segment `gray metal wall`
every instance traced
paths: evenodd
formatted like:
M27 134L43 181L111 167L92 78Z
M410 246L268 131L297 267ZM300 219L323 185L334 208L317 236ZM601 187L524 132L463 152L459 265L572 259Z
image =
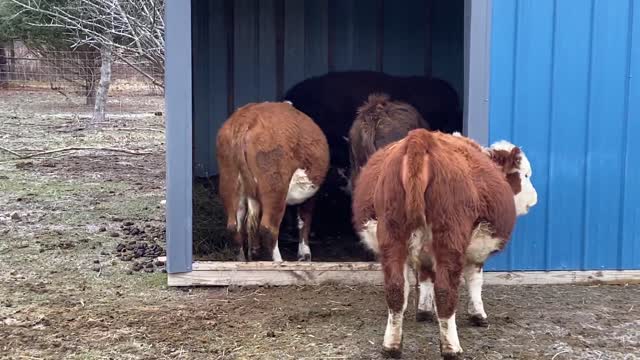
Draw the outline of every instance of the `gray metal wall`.
M192 0L193 118L193 160L195 176L211 176L217 173L214 148L216 133L221 124L234 109L252 101L275 100L292 85L311 76L320 75L333 70L376 70L398 75L413 75L432 74L449 81L463 98L464 92L464 0L196 0Z

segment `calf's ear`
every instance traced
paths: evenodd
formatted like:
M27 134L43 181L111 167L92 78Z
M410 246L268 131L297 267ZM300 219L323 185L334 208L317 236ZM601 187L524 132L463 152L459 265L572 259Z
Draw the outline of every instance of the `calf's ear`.
M491 159L498 165L503 168L504 173L509 173L518 168L520 164L521 155L521 151L519 147L514 147L511 151L499 150L495 150L491 151Z
M509 154L505 166L504 164L505 170L504 168L505 172L510 172L513 170L518 169L520 165L521 155L521 150L520 148L516 146L511 150Z

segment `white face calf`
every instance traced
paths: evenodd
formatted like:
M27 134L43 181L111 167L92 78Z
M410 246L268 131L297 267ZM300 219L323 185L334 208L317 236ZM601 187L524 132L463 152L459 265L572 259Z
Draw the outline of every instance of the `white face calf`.
M490 145L489 152L503 151L507 153L517 152L517 161L513 164L505 164L502 166L509 166L507 173L511 185L515 192L519 189L519 192L515 193L514 197L516 213L519 216L527 214L531 208L537 204L537 193L531 181L532 171L531 164L523 151L507 141L502 140Z

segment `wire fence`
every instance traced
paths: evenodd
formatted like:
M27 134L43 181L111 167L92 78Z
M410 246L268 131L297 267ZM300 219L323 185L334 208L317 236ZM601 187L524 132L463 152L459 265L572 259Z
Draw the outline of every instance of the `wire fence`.
M99 51L42 51L38 52L22 47L18 48L0 49L0 89L19 90L47 90L60 92L65 95L90 96L95 90L100 77L100 70L101 60ZM154 84L151 80L129 65L116 60L112 64L112 79L110 92L133 92L137 94L162 95L162 88ZM155 79L162 79L163 75L161 71L144 60L140 60L132 64Z

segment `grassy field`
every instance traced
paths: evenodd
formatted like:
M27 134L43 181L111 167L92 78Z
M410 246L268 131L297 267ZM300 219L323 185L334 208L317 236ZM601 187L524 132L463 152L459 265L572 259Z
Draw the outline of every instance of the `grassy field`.
M156 96L132 96L116 92L109 102L114 113L100 129L88 127L89 110L82 105L83 98L67 98L54 92L0 91L0 148L0 195L0 359L378 359L386 318L386 308L382 288L323 286L319 287L167 289L163 265L140 257L123 261L122 248L132 255L142 246L164 248L164 169L163 98ZM468 326L464 310L467 300L460 300L459 331L467 359L640 359L640 285L610 286L539 286L485 287L484 296L491 323L489 329ZM406 359L439 359L437 326L415 322L413 305L409 306L405 323L404 352ZM22 156L68 147L125 149L136 154L95 149L52 153L21 160L8 149Z

